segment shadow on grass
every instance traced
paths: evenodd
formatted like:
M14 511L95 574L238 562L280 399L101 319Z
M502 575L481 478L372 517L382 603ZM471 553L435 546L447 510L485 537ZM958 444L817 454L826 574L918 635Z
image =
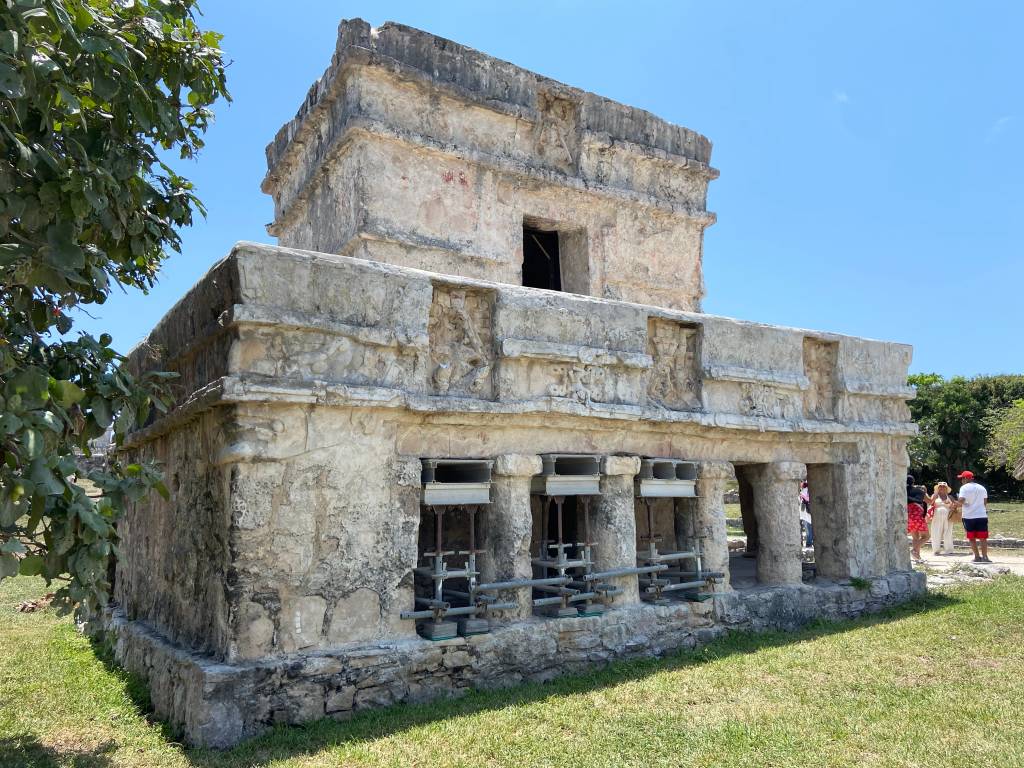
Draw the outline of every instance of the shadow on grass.
M180 742L180 734L169 724L154 713L148 685L144 679L127 670L116 662L112 646L96 635L88 635L87 638L95 657L101 662L107 673L120 681L126 694L132 703L137 716L158 729L163 740L170 743ZM4 764L0 761L0 768L4 768Z
M512 688L470 692L463 697L422 704L399 704L385 709L362 712L345 723L326 719L299 726L278 726L229 750L219 751L200 749L187 750L185 755L191 765L200 768L227 768L231 766L247 766L311 754L334 747L372 741L437 721L534 703L551 697L576 695L636 680L661 672L690 668L738 654L745 654L888 623L912 616L953 606L962 602L956 595L932 593L879 613L851 620L818 620L792 632L734 632L699 649L681 651L658 659L650 658L615 662L588 673L565 676L546 683L528 683Z
M109 741L87 750L42 744L35 736L24 734L17 736L0 739L0 768L65 768L69 766L76 768L105 768L114 764L108 754L116 748L116 742Z

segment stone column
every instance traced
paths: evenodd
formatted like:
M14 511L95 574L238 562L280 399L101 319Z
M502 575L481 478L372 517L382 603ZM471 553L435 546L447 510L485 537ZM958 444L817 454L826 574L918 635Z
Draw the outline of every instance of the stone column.
M639 473L640 459L632 456L607 456L603 462L603 475L601 479L601 496L591 500L591 533L594 544L594 570L598 572L636 566L636 535L634 478ZM639 602L638 580L636 574L608 579L608 583L621 587L622 592L613 599L615 606Z
M758 524L759 537L757 561L757 571L758 583L766 585L800 584L802 580L801 545L799 518L799 481L805 477L806 469L805 464L794 462L778 462L769 464L755 465L751 474L754 496L754 506Z
M887 452L881 466L888 467L887 480L883 479L884 489L881 495L888 515L882 514L879 523L888 535L883 537L884 556L876 573L880 575L892 571L907 571L912 569L910 561L910 550L906 535L906 526L907 522L905 480L909 467L909 458L907 450L907 439L903 437L893 437L886 441ZM878 482L878 476L864 482ZM883 471L882 478L887 476Z
M480 566L482 582L504 581L532 577L531 553L532 519L530 501L530 483L533 476L541 472L542 462L538 455L504 454L495 460L492 476L492 503L484 508L481 518L481 534L480 547L483 551ZM502 615L512 617L529 617L532 613L532 595L530 589L523 588L497 593L498 600L518 602L519 608L513 611L506 611Z
M714 591L718 592L731 590L729 583L729 558L724 499L727 481L731 480L733 476L732 466L727 462L701 462L697 483L697 497L695 505L695 531L703 548L703 566L705 570L722 572L726 575L721 582L715 585Z
M812 519L816 569L818 576L834 580L843 580L855 575L855 565L851 556L850 508L845 479L846 473L844 466L837 464L808 464L807 469L808 489L810 493L810 511Z

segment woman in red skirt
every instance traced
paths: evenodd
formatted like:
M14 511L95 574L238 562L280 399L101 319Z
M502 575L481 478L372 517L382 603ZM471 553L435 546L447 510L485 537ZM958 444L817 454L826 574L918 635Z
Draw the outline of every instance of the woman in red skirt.
M918 563L923 562L921 557L920 550L921 545L928 536L929 531L925 516L925 491L915 486L913 476L907 475L907 513L908 517L907 532L911 536L913 561Z

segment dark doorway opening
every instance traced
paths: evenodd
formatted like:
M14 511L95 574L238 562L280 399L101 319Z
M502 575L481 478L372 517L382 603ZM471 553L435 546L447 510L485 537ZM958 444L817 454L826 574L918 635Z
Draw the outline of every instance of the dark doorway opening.
M558 291L562 291L559 257L559 236L557 231L545 231L523 226L523 250L522 283L524 287L539 288Z

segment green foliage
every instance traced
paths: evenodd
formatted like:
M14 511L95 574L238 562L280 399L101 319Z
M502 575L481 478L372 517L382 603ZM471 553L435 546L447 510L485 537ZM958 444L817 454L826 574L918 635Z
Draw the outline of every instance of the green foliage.
M108 591L107 562L116 551L115 525L125 506L154 489L167 493L154 466L113 464L108 471L85 472L78 456L89 454L89 441L111 428L117 440L147 421L152 409L166 410L165 374L132 375L122 365L124 358L110 348L110 336L69 338L74 307L104 302L115 284L148 291L170 250L181 250L177 229L191 224L193 210L204 211L189 182L160 160L157 150L177 150L183 159L194 155L212 116L209 106L226 93L220 35L198 29L193 16L194 0L6 0L0 4L0 374L0 579L18 572L68 581L57 597L65 605L104 602ZM76 479L85 475L104 492L101 500L90 499Z
M992 412L987 420L990 437L985 453L988 464L995 469L1004 468L1020 480L1024 480L1024 399L1014 402L1010 407Z
M957 377L947 380L936 374L917 374L909 377L909 383L917 387L917 397L910 401L911 415L920 428L920 434L910 441L909 448L912 471L920 482L931 483L942 478L957 488L956 476L963 468L979 472L987 465L993 470L987 473L984 481L989 490L997 493L1016 496L1024 495L1024 484L1017 482L1003 469L988 462L992 413L1009 407L1014 401L1024 398L1024 375L981 376L970 379Z

